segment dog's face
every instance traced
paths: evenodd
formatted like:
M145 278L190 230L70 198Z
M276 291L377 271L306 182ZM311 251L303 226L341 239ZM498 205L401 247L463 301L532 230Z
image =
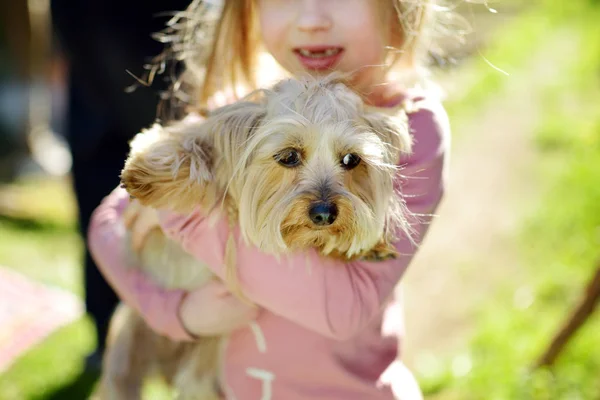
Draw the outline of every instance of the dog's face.
M375 246L383 238L386 229L402 224L405 216L398 196L394 194L394 181L397 176L397 166L401 153L411 150L406 119L400 118L394 119L366 109L359 97L340 82L287 80L266 93L254 124L240 155L238 171L230 187L237 195L242 232L262 249L278 252L287 249L317 247L325 253L336 252L349 256L359 254Z
M335 253L350 257L369 250L394 230L407 228L402 198L394 193L400 155L410 151L411 141L405 116L386 116L383 111L366 108L359 96L335 78L306 80L290 79L279 83L269 90L260 91L257 97L220 108L204 122L196 126L182 124L178 127L165 128L155 127L158 132L148 132L132 142L132 152L123 171L122 182L129 192L144 204L154 206L176 205L180 208L200 203L201 197L225 191L238 209L241 232L250 242L267 252L278 253L293 249L316 247L326 254Z

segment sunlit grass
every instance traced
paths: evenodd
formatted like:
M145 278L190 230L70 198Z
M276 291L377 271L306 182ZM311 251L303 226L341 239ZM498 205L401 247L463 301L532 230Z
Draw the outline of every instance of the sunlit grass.
M519 288L510 282L489 296L489 300L479 306L475 334L467 349L446 360L433 359L422 365L420 376L427 394L439 393L437 398L469 400L540 399L600 399L600 347L597 342L600 329L600 314L596 313L570 342L552 370L532 370L533 365L583 294L583 290L600 260L600 153L600 46L600 30L596 22L600 14L599 10L588 6L571 27L582 39L583 55L559 81L549 82L543 97L544 122L539 128L536 141L541 157L538 175L548 188L537 208L523 224L520 237L522 260L525 270L521 272Z
M31 178L0 187L0 265L13 269L39 282L67 290L81 297L84 295L82 262L83 243L77 230L76 219L76 207L68 180L62 180ZM21 356L8 370L0 375L0 399L57 399L86 399L97 379L96 374L84 371L85 357L95 349L94 329L90 320L85 317L54 332L40 344ZM151 382L145 390L149 398L158 400L168 398L166 388L158 382Z

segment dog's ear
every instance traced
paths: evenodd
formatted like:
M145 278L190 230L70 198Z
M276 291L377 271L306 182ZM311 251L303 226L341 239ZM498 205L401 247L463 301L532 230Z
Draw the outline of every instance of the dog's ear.
M395 164L399 161L399 157L403 154L410 154L412 150L412 137L410 134L407 114L404 110L397 108L391 108L391 109L370 107L366 106L363 116L364 121L380 138L383 142L389 146L391 150L389 154L392 159L385 161Z
M249 143L256 130L260 125L266 115L267 110L264 99L255 99L259 101L242 101L220 108L213 113L210 118L211 134L213 137L214 152L218 154L219 160L218 167L219 171L226 171L227 175L231 177L234 173L247 152Z
M221 107L211 113L207 119L194 121L184 120L173 125L165 127L157 124L137 135L131 143L131 151L121 175L121 182L130 195L138 199L141 204L156 208L167 208L178 211L188 211L195 206L201 204L211 206L222 196L221 190L233 173L240 158L245 149L245 144L266 113L266 108L262 102L240 101L233 104ZM217 171L224 182L218 182Z
M178 211L188 211L200 203L206 183L212 179L212 147L206 131L207 127L202 120L191 122L185 120L166 127L156 124L136 135L130 144L131 150L121 174L121 183L131 196L139 200L141 204L156 208L167 208Z

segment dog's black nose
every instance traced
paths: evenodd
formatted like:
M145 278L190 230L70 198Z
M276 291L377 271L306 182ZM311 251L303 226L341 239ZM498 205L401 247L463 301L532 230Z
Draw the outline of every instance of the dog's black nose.
M325 202L319 202L312 205L309 210L309 214L310 218L315 224L320 226L331 225L336 219L338 214L338 210L337 206L333 203Z

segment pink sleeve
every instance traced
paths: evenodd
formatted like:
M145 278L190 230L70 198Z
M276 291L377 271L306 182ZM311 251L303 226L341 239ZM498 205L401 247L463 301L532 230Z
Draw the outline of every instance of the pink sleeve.
M125 231L121 220L121 216L129 200L129 196L124 189L117 188L107 197L95 211L92 217L88 234L88 245L91 253L99 269L121 299L143 316L148 325L157 332L176 340L191 340L192 336L184 328L179 318L179 307L186 293L181 290L166 290L159 286L137 268L129 268L125 263L126 259L123 246Z
M238 274L243 292L255 303L306 328L337 339L344 339L352 336L377 316L410 262L416 249L408 238L402 238L395 246L402 255L399 259L379 263L365 262L346 263L323 258L314 251L293 254L280 259L263 253L253 246L246 245L236 229ZM449 127L444 109L437 103L431 104L423 102L420 109L410 115L410 126L415 139L413 154L404 161L402 188L410 211L418 216L418 222L414 223L414 242L420 244L428 228L428 224L442 197L446 154L449 143ZM224 250L229 231L226 221L222 217L214 226L197 210L190 217L161 212L162 227L167 234L180 241L185 249L206 263L221 278L225 278L224 263Z

